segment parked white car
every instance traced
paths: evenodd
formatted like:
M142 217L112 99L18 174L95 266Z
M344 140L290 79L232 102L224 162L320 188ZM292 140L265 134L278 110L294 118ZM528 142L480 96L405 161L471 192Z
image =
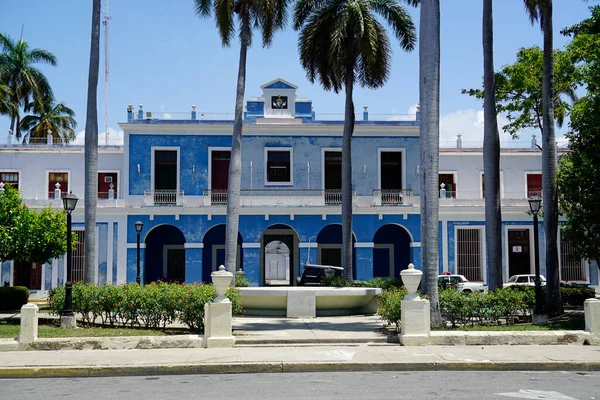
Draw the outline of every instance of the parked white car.
M454 287L460 292L466 293L483 292L487 290L483 283L479 282L472 282L462 275L454 274L443 274L438 276L438 282L440 286L445 287Z
M503 284L503 287L508 287L517 285L518 286L535 286L535 274L522 274L520 275L515 275L511 276L507 282ZM540 274L541 285L544 286L546 285L546 280L544 276Z

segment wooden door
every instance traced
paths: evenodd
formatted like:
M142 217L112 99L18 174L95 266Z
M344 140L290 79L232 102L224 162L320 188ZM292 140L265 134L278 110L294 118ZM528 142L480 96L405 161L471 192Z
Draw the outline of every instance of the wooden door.
M226 204L227 202L228 179L231 153L228 149L224 151L212 151L211 168L211 204Z
M324 178L325 198L325 204L340 204L341 202L342 163L342 153L339 151L326 151L324 155L325 164L324 167L325 174Z

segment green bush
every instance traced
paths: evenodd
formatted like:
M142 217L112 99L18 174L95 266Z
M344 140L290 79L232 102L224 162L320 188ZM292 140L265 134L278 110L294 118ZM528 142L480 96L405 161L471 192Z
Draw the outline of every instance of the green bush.
M236 274L235 286L238 287L249 287L250 285L250 281L244 277L246 276L241 274Z
M29 296L29 292L28 288L20 286L6 287L0 287L0 310L19 310L23 305L27 304Z
M579 307L583 306L585 300L589 298L595 298L596 295L594 287L561 287L561 297L564 305Z
M181 284L158 282L142 286L135 284L98 286L79 282L73 285L73 311L81 315L82 321L87 324L98 323L102 325L112 326L119 325L155 329L160 328L165 329L170 324L178 320L187 325L191 331L198 332L204 331L204 305L216 298L216 291L212 285L196 284L185 285ZM64 308L65 287L60 287L49 290L49 308L53 314L60 315ZM227 297L231 300L233 314L238 315L242 312L240 291L236 288L228 288Z
M374 278L370 280L364 281L356 280L352 281L348 281L341 277L335 276L336 277L322 279L321 286L344 287L370 287L386 289L394 287L397 288L403 287L402 279L396 278Z
M383 290L379 296L378 313L387 323L389 325L395 324L397 332L399 328L401 320L401 301L407 293L406 289L403 287L390 287L390 288Z

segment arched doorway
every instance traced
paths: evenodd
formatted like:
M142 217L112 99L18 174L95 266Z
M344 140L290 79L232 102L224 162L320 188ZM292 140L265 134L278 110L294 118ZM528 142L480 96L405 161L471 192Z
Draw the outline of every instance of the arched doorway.
M317 237L317 264L343 267L342 262L342 224L332 224L324 227L319 233ZM354 246L356 241L355 233L352 233L352 258L353 270L352 275L354 280L356 277L356 251Z
M169 282L185 282L185 238L182 232L176 227L172 225L160 225L150 230L145 239L144 276L144 282L148 283L159 280L163 280Z
M261 269L263 286L293 286L295 283L295 277L299 276L299 237L295 230L287 225L277 224L271 226L264 231L261 240L261 263L263 267Z
M373 260L373 277L380 277L385 278L389 277L398 278L401 270L406 269L411 260L411 248L410 250L411 237L409 233L404 227L394 224L388 224L379 228L374 237Z
M226 225L224 224L220 224L212 227L205 233L203 240L202 273L202 282L211 282L211 273L217 270L219 266L225 264L225 253ZM238 244L236 255L236 270L244 269L243 268L242 238L238 231L237 245Z

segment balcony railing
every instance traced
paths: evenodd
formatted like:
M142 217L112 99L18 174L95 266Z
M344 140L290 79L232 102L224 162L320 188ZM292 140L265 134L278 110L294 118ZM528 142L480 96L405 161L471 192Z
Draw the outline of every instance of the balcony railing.
M341 204L341 190L299 189L242 189L240 192L240 205L244 207L269 206L314 206L337 205ZM204 190L204 205L226 205L228 197L227 190ZM356 195L356 191L353 191L352 198L355 205Z
M414 194L412 189L397 190L381 189L377 189L373 191L373 206L413 206L413 198Z
M184 191L170 190L148 190L144 192L144 206L184 206Z
M118 199L118 194L115 190L114 192L98 192L98 200L113 200Z

